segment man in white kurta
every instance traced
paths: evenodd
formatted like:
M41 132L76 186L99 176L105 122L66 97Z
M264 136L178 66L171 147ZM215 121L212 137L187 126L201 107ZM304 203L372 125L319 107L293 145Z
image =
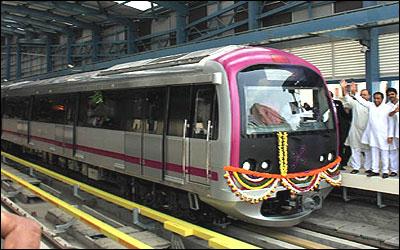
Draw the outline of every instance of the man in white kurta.
M372 172L371 167L371 153L369 145L361 143L361 139L364 131L365 131L368 121L369 109L356 100L354 97L350 96L346 89L347 82L343 80L341 82L342 92L344 96L344 107L352 110L352 118L351 125L348 136L346 139L345 144L346 146L350 146L352 154L349 164L353 169L350 173L354 174L358 173L361 167L362 163L362 152L365 155L364 166L366 173ZM365 89L360 92L360 97L369 102L370 95L367 89ZM356 94L356 88L355 83L352 83L351 88L351 94L354 95Z
M392 148L391 148L389 152L390 164L390 176L396 176L398 171L399 161L399 100L397 94L397 90L393 88L388 88L386 92L389 101L387 104L392 107L392 110L389 116L392 120L389 124L391 125L389 129L389 137L393 137L394 138L393 143L394 144Z
M368 174L367 177L374 176L379 176L379 169L380 159L382 162L382 177L385 178L389 177L389 151L392 146L393 148L393 138L389 138L389 122L391 122L391 119L389 119L389 114L392 109L388 104L383 103L384 96L381 92L377 92L373 94L374 103L369 102L358 96L354 97L363 105L369 108L369 116L367 125L366 129L363 134L361 142L370 145L371 149L372 167L372 173Z

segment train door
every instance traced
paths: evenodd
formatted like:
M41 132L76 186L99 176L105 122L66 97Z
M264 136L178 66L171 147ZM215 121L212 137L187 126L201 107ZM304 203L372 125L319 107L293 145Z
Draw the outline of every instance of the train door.
M54 99L54 102L51 108L54 114L56 124L55 125L55 139L58 143L58 153L66 157L73 158L74 136L74 126L76 105L76 101L77 97L69 96Z
M186 175L189 170L189 141L188 137L189 133L191 112L191 86L181 86L177 87L170 87L169 92L168 125L167 134L165 138L164 157L165 161L164 166L164 180L182 184L184 184L186 180Z
M163 143L164 129L166 94L166 88L153 88L147 90L144 109L144 122L143 145L142 143L143 152L142 156L143 160L143 175L152 179L162 180L163 164Z
M144 136L144 114L146 98L145 97L145 91L141 90L131 90L133 91L128 91L126 99L126 106L128 111L126 112L127 126L125 134L125 161L126 173L130 175L139 176L143 175L142 156L142 147Z
M193 110L192 127L189 146L190 157L189 181L209 185L211 176L210 166L211 154L211 148L213 129L215 121L214 117L216 104L216 98L215 87L211 85L195 86L193 92Z

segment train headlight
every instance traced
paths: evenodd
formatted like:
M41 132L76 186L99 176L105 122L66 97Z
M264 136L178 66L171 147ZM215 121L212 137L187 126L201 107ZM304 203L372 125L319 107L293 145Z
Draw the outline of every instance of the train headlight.
M332 161L334 156L333 155L332 153L329 153L327 157L328 161Z
M268 162L264 161L261 163L261 168L265 170L268 169L269 165Z
M319 160L321 163L324 162L325 158L324 155L321 155L319 158Z
M250 170L251 168L251 163L247 161L246 161L242 164L242 168L246 170Z

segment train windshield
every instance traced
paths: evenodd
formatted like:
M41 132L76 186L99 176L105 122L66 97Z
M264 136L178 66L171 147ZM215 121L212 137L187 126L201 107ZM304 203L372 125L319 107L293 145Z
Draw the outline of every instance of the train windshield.
M281 131L293 132L322 130L334 128L334 122L323 80L319 75L310 69L300 66L274 65L256 65L239 72L238 79L241 100L242 122L243 133L250 135L253 134L263 134Z

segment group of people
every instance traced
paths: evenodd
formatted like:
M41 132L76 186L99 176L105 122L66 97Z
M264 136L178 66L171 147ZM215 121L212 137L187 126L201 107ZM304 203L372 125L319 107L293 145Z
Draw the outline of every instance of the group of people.
M382 166L382 177L385 178L397 176L398 172L399 142L399 102L397 90L389 87L386 91L387 103L383 102L384 98L384 94L380 92L373 93L373 102L369 102L370 96L369 90L365 89L361 90L360 94L357 94L357 89L354 81L347 83L345 79L340 82L344 98L342 107L346 110L351 110L352 117L350 126L347 136L345 132L341 129L341 136L343 137L344 145L351 149L351 156L348 163L353 169L351 174L357 174L363 164L368 177L380 175L380 166ZM339 116L339 126L344 124L340 120L340 113ZM341 149L341 154L345 154L345 150ZM361 162L364 157L364 163Z

